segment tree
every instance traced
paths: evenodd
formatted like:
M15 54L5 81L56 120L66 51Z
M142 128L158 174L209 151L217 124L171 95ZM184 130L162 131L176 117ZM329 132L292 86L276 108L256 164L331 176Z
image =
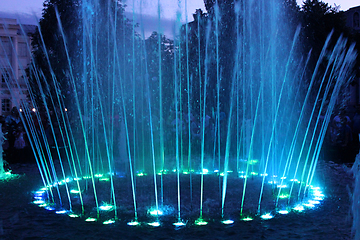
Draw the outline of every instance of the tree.
M103 77L111 71L109 67L101 68L99 64L109 64L115 69L115 63L110 64L111 58L109 48L114 49L117 44L117 51L126 55L130 52L129 48L123 46L131 45L132 38L133 26L131 21L125 17L124 13L125 9L123 4L117 0L113 1L101 0L95 4L85 0L45 0L43 12L39 23L39 27L33 36L33 41L32 41L34 61L29 72L31 81L33 81L32 87L32 91L35 96L39 106L44 104L38 84L38 81L48 101L50 96L55 96L59 91L66 107L70 109L74 102L74 96L81 93L75 92L77 88L84 88L80 84L85 84L87 78L90 82L92 78L89 74L91 68L97 68L97 75ZM74 85L71 80L80 85ZM92 8L96 8L96 12L93 12ZM135 35L135 42L139 35ZM57 12L59 17L59 22L57 18ZM52 107L49 103L47 107Z

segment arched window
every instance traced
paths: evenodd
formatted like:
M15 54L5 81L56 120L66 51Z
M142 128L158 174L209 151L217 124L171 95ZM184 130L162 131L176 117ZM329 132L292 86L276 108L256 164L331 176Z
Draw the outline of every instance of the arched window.
M355 12L353 16L353 27L355 28L359 28L360 26L360 20L359 13L357 12Z

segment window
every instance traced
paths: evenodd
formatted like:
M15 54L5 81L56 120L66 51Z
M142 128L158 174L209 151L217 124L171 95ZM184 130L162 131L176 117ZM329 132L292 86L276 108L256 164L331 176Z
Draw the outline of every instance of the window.
M357 12L355 12L353 16L353 27L355 28L359 28L360 26L360 20L359 13Z
M19 43L18 44L18 56L21 57L27 57L28 55L28 51L26 43L21 43L23 42Z
M12 51L10 42L8 41L10 40L1 39L0 50L0 56L11 56Z
M10 71L7 69L2 69L1 72L1 83L4 84L6 83L7 80L9 83L10 79Z
M2 113L6 113L10 112L11 107L11 103L10 99L3 99L1 100L2 108Z

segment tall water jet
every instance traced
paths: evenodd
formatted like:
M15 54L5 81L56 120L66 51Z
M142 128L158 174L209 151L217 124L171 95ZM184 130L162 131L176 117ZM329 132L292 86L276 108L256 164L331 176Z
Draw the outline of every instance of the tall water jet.
M0 179L4 177L5 171L4 167L3 152L4 135L2 131L2 124L0 124Z
M35 195L44 200L46 208L58 207L57 213L78 214L86 217L87 221L101 221L110 223L120 218L129 221L129 225L138 225L138 221L150 221L149 225L157 227L163 218L181 224L183 219L194 220L197 225L206 225L207 218L220 218L225 223L232 223L231 218L250 219L244 217L260 215L266 220L279 212L297 211L315 204L312 198L322 193L312 185L319 154L337 97L348 80L355 57L354 47L341 37L335 41L330 34L316 65L310 66L311 53L301 54L300 29L285 25L283 6L280 1L236 1L229 5L224 1L207 2L208 13L197 11L192 22L177 28L174 40L168 39L160 33L154 33L147 39L136 31L135 12L132 21L125 17L123 7L119 2L87 0L73 6L74 24L68 25L66 11L59 5L56 11L51 4L45 11L55 15L53 36L44 28L46 19L40 21L39 31L35 38L35 51L39 51L29 70L32 83L30 95L31 104L40 111L31 112L28 103L23 103L21 116L35 154L44 185Z

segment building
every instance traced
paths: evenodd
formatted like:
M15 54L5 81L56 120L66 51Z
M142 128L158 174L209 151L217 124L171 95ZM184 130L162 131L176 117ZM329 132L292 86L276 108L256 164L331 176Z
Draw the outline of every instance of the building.
M32 25L22 25L18 24L16 19L0 18L0 75L1 79L0 90L0 98L1 102L0 115L6 115L10 113L13 106L21 106L21 102L27 100L28 94L28 90L25 81L25 70L31 62L31 34L36 30L36 26Z
M351 8L346 11L345 10L346 22L347 27L348 27L352 30L357 33L360 33L360 6L355 7Z
M360 37L360 6L355 7L351 8L344 12L344 15L346 19L346 25L350 30L354 36L358 44L360 43L358 38ZM355 78L353 80L350 85L350 97L348 105L349 110L355 110L357 107L359 111L360 101L360 66L357 62L356 67L357 69Z

